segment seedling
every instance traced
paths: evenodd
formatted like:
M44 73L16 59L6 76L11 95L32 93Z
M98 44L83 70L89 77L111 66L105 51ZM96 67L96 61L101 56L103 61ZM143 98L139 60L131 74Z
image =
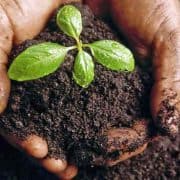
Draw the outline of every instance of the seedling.
M105 40L97 41L93 43L89 44L84 44L80 39L80 35L82 31L82 19L81 14L78 9L71 5L66 5L58 12L56 20L57 24L62 31L68 36L73 37L76 41L76 45L69 47L65 47L61 45L55 43L47 42L32 46L28 48L16 57L10 67L8 72L9 78L13 80L20 81L34 80L43 77L52 73L58 69L63 62L66 55L70 50L77 49L78 51L74 64L73 77L77 84L86 89L94 79L94 64L92 56L93 55L97 62L106 67L112 70L121 71L119 70L128 71L133 71L134 67L134 59L132 54L129 49L128 49L121 44L115 41L111 40ZM83 50L88 47L91 51L92 57L90 54Z

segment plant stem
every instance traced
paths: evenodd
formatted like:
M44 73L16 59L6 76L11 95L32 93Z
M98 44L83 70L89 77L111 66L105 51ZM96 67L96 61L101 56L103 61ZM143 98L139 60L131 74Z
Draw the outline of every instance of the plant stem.
M78 46L74 45L76 46L72 46L67 48L68 50L68 51L78 48Z
M78 50L81 51L82 49L82 41L78 39L76 39L77 45Z

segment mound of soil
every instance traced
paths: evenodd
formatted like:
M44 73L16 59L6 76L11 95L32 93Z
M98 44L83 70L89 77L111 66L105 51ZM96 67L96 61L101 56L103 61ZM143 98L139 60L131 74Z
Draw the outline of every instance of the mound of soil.
M73 63L76 51L72 51L66 58L60 69L55 73L44 78L33 81L20 83L16 82L12 82L11 94L6 112L0 118L0 126L8 133L15 134L20 138L26 138L28 135L35 134L39 135L47 140L49 147L49 156L64 158L64 153L68 156L66 157L71 157L70 161L80 166L83 165L93 164L94 160L100 155L105 156L106 139L102 138L102 134L109 129L113 127L131 127L133 123L141 118L150 118L149 107L149 96L152 83L151 75L140 67L136 67L135 71L131 73L123 72L115 72L107 69L98 64L95 64L95 79L91 85L86 89L80 87L72 80L72 73ZM88 8L84 6L78 6L82 12L83 18L83 31L81 38L84 43L88 43L103 39L108 39L119 40L118 35L106 24L100 20L96 19ZM55 22L55 16L53 16L45 29L33 40L29 40L14 48L10 58L13 59L26 48L34 44L46 41L55 42L67 46L74 45L74 40L66 36L60 31Z

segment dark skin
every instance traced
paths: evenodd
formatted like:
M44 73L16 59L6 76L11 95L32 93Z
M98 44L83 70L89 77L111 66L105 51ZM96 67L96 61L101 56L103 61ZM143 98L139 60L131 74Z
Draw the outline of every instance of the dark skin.
M152 60L155 83L152 90L151 105L151 109L155 124L163 134L174 136L179 132L180 113L180 24L179 4L177 0L138 0L134 1L128 0L84 0L94 11L96 15L103 16L110 15L119 29L124 35L128 41L130 46L141 62L147 59ZM7 70L6 65L8 61L8 56L14 43L18 44L28 38L32 38L39 33L44 26L52 12L64 1L60 0L46 0L42 1L32 0L0 0L0 13L1 17L0 22L0 114L4 111L6 107L10 90L10 82L7 76ZM49 171L64 179L72 179L77 173L77 167L68 164L65 160L50 159L46 157L48 153L48 146L45 140L34 135L21 142L15 137L5 135L1 129L1 134L12 144L18 148L25 151L31 156L35 158ZM109 143L114 137L118 137L120 141L128 139L130 143L128 146L139 138L143 139L146 135L147 124L142 120L140 124L135 124L132 129L116 129L110 130L107 134ZM106 160L107 165L113 165L117 163L140 153L147 147L146 143L134 152L127 152L120 156L116 161ZM108 152L115 149L129 148L120 145L120 147L107 147ZM174 107L170 113L168 108L163 106L163 102L168 100L168 106Z

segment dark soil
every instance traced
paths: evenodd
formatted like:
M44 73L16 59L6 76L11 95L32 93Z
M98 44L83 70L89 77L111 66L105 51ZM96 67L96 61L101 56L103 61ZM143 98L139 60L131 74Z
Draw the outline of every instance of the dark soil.
M161 138L157 141L150 144L148 148L144 153L111 168L101 168L101 167L81 169L79 174L76 180L179 180L180 178L180 135L173 141L171 141L167 138ZM30 160L20 152L16 150L11 147L6 143L0 139L0 180L37 180L41 179L46 180L57 180L57 178L47 172L38 166L31 160Z
M8 108L0 119L0 126L8 133L15 134L20 138L24 138L31 134L35 134L39 135L47 140L50 149L49 156L64 158L64 153L68 156L66 157L71 157L70 161L79 165L84 165L93 164L94 160L100 155L106 156L105 147L106 149L106 139L101 138L104 132L113 127L131 127L133 123L141 118L149 118L149 96L152 83L151 74L138 67L133 73L121 72L116 72L110 71L96 63L95 74L95 79L88 89L83 89L76 84L72 78L72 70L74 58L76 52L72 51L66 58L65 62L57 72L44 78L33 81L20 83L16 82L12 82L11 96L9 102ZM88 8L83 7L82 11L84 28L81 38L85 44L96 40L107 39L119 39L116 33L107 25L93 17ZM60 32L55 23L55 18L53 17L47 26L38 37L33 40L29 40L19 46L15 47L11 55L11 60L23 50L33 44L46 41L56 42L68 46L75 44L73 40ZM144 142L138 142L142 144Z
M171 141L166 137L162 137L155 141L150 144L149 145L148 149L142 154L137 156L111 168L97 168L81 169L81 170L77 178L77 180L129 180L179 180L180 178L180 134L176 139Z

